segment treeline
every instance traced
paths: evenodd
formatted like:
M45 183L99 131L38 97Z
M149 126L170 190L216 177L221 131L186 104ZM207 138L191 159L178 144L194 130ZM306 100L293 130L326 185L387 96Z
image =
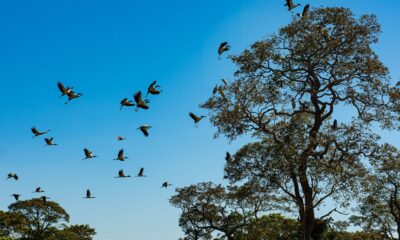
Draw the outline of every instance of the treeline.
M6 212L0 211L0 239L3 240L92 240L94 235L96 234L95 230L88 225L68 225L70 216L58 203L50 201L45 202L41 199L30 199L32 200L20 201L11 204Z
M389 70L380 60L371 46L377 43L381 28L374 15L355 16L348 8L316 8L304 16L292 15L291 23L283 27L276 33L254 43L240 54L227 57L238 67L232 80L216 86L213 95L200 106L209 113L210 121L217 129L216 136L222 135L232 141L238 138L252 136L251 141L232 154L227 151L224 178L228 183L224 186L211 183L201 183L177 189L176 195L171 198L171 204L181 209L179 223L187 240L210 239L288 240L293 239L307 240L344 239L397 239L400 234L400 151L389 143L382 142L379 133L383 130L394 132L399 131L400 107L400 83L395 84L390 81ZM342 215L343 221L333 221L336 214ZM348 232L357 229L356 233Z

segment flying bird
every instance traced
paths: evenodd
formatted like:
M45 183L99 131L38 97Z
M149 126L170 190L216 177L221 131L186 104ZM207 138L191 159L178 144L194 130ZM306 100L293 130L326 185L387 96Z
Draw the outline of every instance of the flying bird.
M293 4L293 1L291 0L286 0L286 4L283 6L287 6L288 7L288 11L290 11L295 8L301 5L299 4Z
M148 129L152 128L152 126L148 125L142 125L138 128L137 129L141 130L145 137L148 137L149 136Z
M12 178L16 180L20 179L19 178L17 174L15 173L10 173L7 175L7 179L11 179Z
M14 197L16 201L18 201L20 196L22 195L20 194L15 194L17 193L9 195L13 197Z
M196 124L206 116L203 116L203 115L199 117L193 113L191 112L189 112L189 116L193 119L195 124Z
M86 192L86 197L82 197L85 199L93 199L96 197L93 197L90 190L88 188Z
M160 188L167 188L173 184L169 184L166 180L166 182L164 182Z
M92 158L96 158L98 156L93 155L93 153L86 148L84 148L85 159L84 157L83 161L84 160Z
M80 97L84 95L81 93L75 93L75 92L71 90L71 91L66 94L68 96L68 100L64 103L67 104L72 100Z
M227 51L230 50L231 46L230 48L230 45L228 45L228 42L222 42L219 47L218 49L219 59L220 59L222 54Z
M58 84L57 85L61 93L61 96L60 97L64 96L65 95L66 95L72 91L73 87L64 87L64 86L60 81L56 83Z
M128 159L128 157L124 157L124 150L122 149L120 150L119 150L117 158L113 160L125 161L123 160Z
M127 99L129 98L125 98L121 100L120 105L120 111L124 106L127 107L135 106L135 104L133 103L134 102Z
M118 136L117 139L117 141L122 141L126 139L127 138L121 137L123 136Z
M142 167L139 172L137 176L138 177L146 177L146 175L144 175L144 168Z
M129 175L125 175L123 170L122 169L118 171L118 176L114 178L123 178L132 177Z
M50 138L46 138L44 139L46 143L45 147L46 146L54 146L59 145L54 143L53 142L54 138L52 137Z
M150 85L148 88L148 90L146 96L146 98L148 94L155 95L160 94L162 90L161 91L157 89L162 87L158 86L160 85L156 85L156 80L154 80Z
M37 187L34 192L35 193L41 193L45 191L40 188L42 187Z
M140 108L145 109L149 109L149 106L147 105L149 102L149 100L147 99L143 100L142 98L141 91L138 91L138 92L134 94L134 99L136 103L136 107L135 111L136 111Z
M31 130L34 135L33 137L35 137L45 134L51 130L49 129L45 131L41 131L37 130L37 129L36 127L32 127Z

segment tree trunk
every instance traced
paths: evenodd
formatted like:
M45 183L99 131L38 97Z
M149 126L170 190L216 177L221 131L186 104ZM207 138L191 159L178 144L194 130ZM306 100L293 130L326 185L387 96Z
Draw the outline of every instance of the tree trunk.
M313 204L312 194L312 190L310 186L309 185L306 175L302 175L304 176L300 176L300 182L301 184L305 202L304 206L304 210L303 212L304 216L300 219L302 219L301 223L302 231L302 239L305 240L311 240L312 233L314 228L315 218Z

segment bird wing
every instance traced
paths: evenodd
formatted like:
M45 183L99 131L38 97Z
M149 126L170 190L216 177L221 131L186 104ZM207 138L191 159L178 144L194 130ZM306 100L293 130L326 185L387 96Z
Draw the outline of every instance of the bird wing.
M156 80L154 80L150 85L148 89L153 88L155 86L156 82Z
M303 17L307 15L308 14L310 5L308 3L304 8L302 14Z
M193 120L197 121L198 118L194 113L190 112L189 115Z
M122 99L120 103L123 104L128 101L128 98L123 98L125 99Z
M86 157L90 157L91 152L86 148L84 149L84 153Z
M118 153L118 159L123 159L123 151L125 150L121 149Z
M144 172L144 168L141 168L139 172L138 176L143 176Z
M138 103L142 102L141 91L138 91L138 92L134 94L134 99L137 104L140 104Z
M33 132L36 136L36 134L40 134L40 132L34 127L31 128L32 134Z
M65 94L67 91L63 84L61 82L57 82L57 85L60 91L60 92Z
M140 129L145 136L147 137L149 135L148 131L146 127L140 127Z

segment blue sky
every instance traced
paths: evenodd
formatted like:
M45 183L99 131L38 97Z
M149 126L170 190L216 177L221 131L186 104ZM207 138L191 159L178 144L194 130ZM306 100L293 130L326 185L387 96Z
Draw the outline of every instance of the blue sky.
M1 128L0 149L0 179L10 172L17 172L21 178L19 182L0 180L0 209L5 210L12 201L10 194L18 191L26 199L33 197L32 190L40 185L53 200L58 202L71 214L71 223L86 223L96 228L96 240L119 239L140 239L145 240L176 239L182 235L178 225L179 210L169 205L168 200L174 193L173 188L203 181L222 182L225 150L233 151L247 140L229 142L223 138L213 139L214 129L206 119L196 129L187 114L192 111L198 114L206 113L197 106L210 96L213 87L222 77L232 81L235 68L226 58L218 62L216 50L221 41L230 41L232 54L239 53L253 42L273 33L290 21L290 13L283 7L284 1L258 0L236 1L219 0L185 1L181 0L163 1L159 0L138 1L0 1L0 80L2 92L0 96L0 124ZM393 0L378 1L298 0L303 4L310 3L312 7L327 6L342 6L351 8L357 16L366 13L375 13L383 27L380 42L375 47L383 62L389 67L394 82L399 80L398 58L400 51L398 30L400 2ZM145 89L155 78L165 91L161 95L151 97L151 110L135 112L131 109L119 110L119 101L125 97L131 98L134 92ZM56 84L59 80L85 95L65 106L64 99L60 99ZM44 147L43 138L32 139L31 126L52 130L48 135L54 137L58 147ZM140 167L144 167L148 178L115 179L118 169L124 169L127 174L135 175ZM91 149L99 158L82 162L84 146ZM142 124L151 124L150 137L144 138L136 128ZM125 163L112 161L122 147L129 158ZM89 202L82 199L88 187L97 198ZM385 138L398 146L398 133L386 134ZM174 186L168 190L158 188L165 179ZM117 135L123 135L128 139L123 142L116 142Z

